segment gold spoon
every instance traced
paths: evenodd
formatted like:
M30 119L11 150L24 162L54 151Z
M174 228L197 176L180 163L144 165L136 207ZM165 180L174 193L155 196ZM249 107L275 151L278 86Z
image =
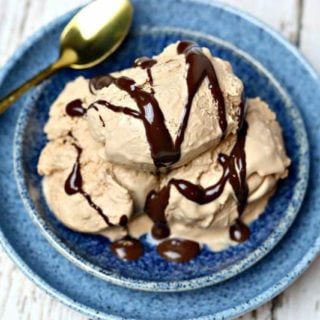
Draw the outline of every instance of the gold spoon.
M2 113L25 92L61 68L70 67L76 69L83 69L95 66L104 60L120 46L127 34L130 28L132 20L133 10L130 0L95 0L77 13L64 29L61 35L60 44L60 56L57 61L2 99L0 101L0 114Z

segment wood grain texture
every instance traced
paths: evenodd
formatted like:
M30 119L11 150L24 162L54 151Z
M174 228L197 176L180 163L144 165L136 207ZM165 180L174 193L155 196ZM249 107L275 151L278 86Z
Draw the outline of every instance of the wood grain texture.
M252 14L283 34L288 39L292 42L300 45L302 51L320 72L320 0L283 0L279 1L273 0L222 0L222 2L229 4ZM88 318L63 305L38 288L17 269L0 248L0 320L84 320ZM69 10L88 1L85 0L0 0L0 65L8 58L27 36L31 35L36 30L51 20ZM266 304L260 308L240 318L242 320L315 320L320 319L320 259L318 259L306 273L289 289L272 302Z
M5 255L3 251L0 251L0 317L1 320L58 320L62 319L71 320L84 320L88 318L78 313L63 305L34 285Z
M320 319L320 285L319 287L320 279L320 258L314 262L308 271L291 286L291 288L284 292L279 298L273 309L273 320L289 319L316 320Z
M301 30L300 41L300 47L302 52L310 61L316 69L320 72L320 0L304 0L304 4L302 12Z

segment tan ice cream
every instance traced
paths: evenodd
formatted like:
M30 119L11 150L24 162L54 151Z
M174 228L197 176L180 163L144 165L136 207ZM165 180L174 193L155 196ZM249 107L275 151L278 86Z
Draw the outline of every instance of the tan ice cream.
M88 128L88 121L82 117L71 117L66 114L66 104L77 99L83 100L83 107L87 108L85 102L90 99L90 93L88 87L88 81L81 77L68 84L64 90L53 104L50 110L50 119L44 128L49 140L41 154L38 165L38 173L44 177L43 188L48 204L59 220L72 229L83 232L96 233L107 228L104 220L80 193L70 196L65 192L64 184L76 161L77 153L76 145L82 149L80 161L83 181L83 189L90 195L92 199L108 217L112 224L118 224L120 219L124 215L130 218L134 212L142 212L144 205L145 195L157 186L157 179L151 175L111 164L105 160L104 146L92 138Z
M123 113L117 113L97 103L95 105L99 112L92 107L88 113L89 126L94 137L105 145L106 159L111 162L125 165L129 167L149 171L155 171L155 169L143 123ZM160 55L153 57L157 63L152 66L152 77L153 85L151 90L148 74L145 70L139 67L124 70L113 75L117 77L122 76L135 80L135 84L148 92L155 91L154 95L160 106L166 122L171 137L176 137L183 112L183 107L188 98L188 91L186 79L188 69L184 55L177 55L177 44L171 44ZM217 101L213 99L209 87L209 81L205 78L192 103L192 109L198 111L191 113L181 150L181 159L171 167L177 167L187 163L208 149L217 145L220 141L222 134L218 124L217 109ZM218 58L214 58L208 50L204 48L204 53L214 66L224 99L228 125L226 135L237 130L238 107L240 103L243 90L243 84L233 73L229 63ZM128 94L113 84L96 92L96 100L106 100L110 103L117 106L125 106L139 112L136 102Z
M291 163L285 153L281 130L274 114L269 108L267 104L258 98L248 100L248 106L246 118L248 129L245 148L246 156L246 174L249 191L248 204L243 214L243 221L248 224L257 218L263 211L268 200L275 190L277 181L287 176L287 168ZM171 187L169 202L165 212L167 219L174 234L180 236L186 235L190 239L199 241L199 237L204 238L211 248L218 250L224 248L230 244L228 228L238 218L237 201L232 186L228 182L221 195L215 200L202 205L189 200L180 193L175 187ZM172 171L162 179L161 183L164 187L172 179L184 179L200 185L206 188L219 180L222 173L222 168L217 161L219 153L229 154L236 138L233 136L217 147L206 152L192 161L186 166ZM219 236L212 236L218 232ZM205 228L205 234L202 233Z
M207 245L214 250L220 250L237 241L244 241L249 233L247 225L261 214L274 191L278 180L286 177L290 163L285 151L281 130L275 116L266 103L258 98L247 100L246 111L243 97L243 84L233 73L229 63L212 56L208 49L201 49L187 42L181 42L169 46L159 55L151 59L138 60L136 67L89 81L81 77L69 83L51 107L49 120L45 128L49 141L40 156L38 167L39 174L44 176L43 185L45 195L50 207L60 221L76 231L103 234L114 240L125 236L125 240L115 241L111 249L117 254L125 252L124 259L137 259L143 251L136 237L149 232L162 243L158 246L159 254L170 260L162 248L172 245L170 238L190 239L183 244L195 254L173 261L184 262L196 255L200 248L196 242ZM136 250L128 250L128 240ZM183 118L190 111L189 118Z

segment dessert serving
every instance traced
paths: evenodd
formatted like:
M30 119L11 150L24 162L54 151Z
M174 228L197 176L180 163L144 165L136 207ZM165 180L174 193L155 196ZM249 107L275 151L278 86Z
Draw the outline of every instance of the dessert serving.
M290 162L285 150L281 130L275 115L261 98L246 99L242 82L235 76L229 63L211 55L210 51L187 40L167 46L157 57L136 59L134 67L113 74L98 76L89 80L80 77L69 83L51 107L49 119L45 129L49 141L41 153L38 165L38 173L43 176L43 190L49 206L59 220L68 227L79 232L101 234L110 238L112 251L121 259L134 260L143 255L144 249L138 237L147 233L162 257L172 262L186 262L197 256L203 244L215 251L223 250L231 245L246 241L250 236L250 223L263 212L279 181L287 176Z

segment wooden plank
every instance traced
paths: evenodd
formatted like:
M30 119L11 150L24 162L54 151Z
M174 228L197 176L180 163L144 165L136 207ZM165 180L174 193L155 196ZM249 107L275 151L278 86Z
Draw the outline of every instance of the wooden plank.
M299 279L282 295L281 300L277 307L274 310L274 319L320 319L320 285L319 287L320 279L320 258L314 262L309 270Z
M270 301L258 309L253 312L252 311L253 319L256 320L273 320L272 313L272 309L273 303L274 302Z
M1 32L0 43L0 67L5 61L24 40L38 29L50 21L64 13L89 1L86 0L45 0L47 1L27 0L22 1L16 0L0 0L0 8L6 8L6 11L1 9L0 16L0 28Z
M273 320L272 315L273 305L272 301L270 301L258 309L251 312L243 316L238 318L238 320Z
M1 32L0 43L0 66L4 61L5 57L12 53L21 39L21 31L23 27L25 20L25 11L28 6L28 1L24 1L17 5L16 0L12 1L0 0L0 8L6 8L6 10L0 10L0 28Z
M28 14L28 18L26 22L26 28L25 26L24 36L28 36L41 27L52 20L61 15L74 8L84 4L88 2L88 0L67 0L69 1L61 0L51 0L41 1L31 0L32 4L29 9ZM39 19L34 19L34 17L39 17Z
M273 309L273 315L274 319L320 319L320 289L319 285L320 279L320 258L318 258L312 265L310 269L287 290L281 296L277 304ZM305 0L300 2L303 6L301 12L301 19L300 24L301 28L298 39L298 42L302 51L316 68L320 73L320 21L319 17L320 9L320 0Z
M302 52L309 60L317 70L320 74L320 16L320 0L304 0L304 4L301 27L302 27L300 38L300 47Z
M45 293L24 276L20 270L6 257L3 251L0 251L0 263L1 267L0 278L0 315L1 320L55 320L59 319L78 320L84 320L88 318L63 305Z

